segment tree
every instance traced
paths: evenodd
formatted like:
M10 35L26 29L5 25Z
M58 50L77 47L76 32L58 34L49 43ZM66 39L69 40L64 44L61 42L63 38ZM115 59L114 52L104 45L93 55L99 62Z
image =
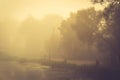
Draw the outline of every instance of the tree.
M111 4L115 3L119 3L120 1L120 0L91 0L92 2L96 4L96 3L100 3L103 4L108 3L110 4L113 3Z
M54 59L60 58L61 57L59 53L60 53L59 48L60 39L58 38L61 38L57 35L55 34L57 33L53 33L50 38L46 41L45 47L49 60Z
M119 33L120 29L120 21L119 23L120 19L120 0L110 0L112 1L108 0L103 0L103 3L107 2L110 4L104 9L102 19L103 17L104 23L102 24L105 24L99 27L103 27L101 32L100 32L96 35L100 37L98 38L101 39L97 41L98 43L98 45L99 49L105 53L106 51L109 55L110 60L110 64L112 64L112 66L120 66L120 49L119 51L120 43L120 37ZM97 1L99 0L95 0Z
M94 8L88 8L90 9L82 10L81 10L76 13L71 13L70 17L66 20L64 20L60 28L60 31L62 35L62 44L63 50L66 56L69 57L80 58L80 54L82 59L84 54L85 55L84 53L88 54L87 55L86 58L89 55L89 57L92 56L92 57L94 56L88 53L92 53L92 50L91 52L94 42L94 34L97 28L97 24L99 23L100 19L100 13L102 12L97 11L96 12ZM85 58L85 56L83 57Z
M88 8L90 9L79 11L78 11L76 15L78 15L76 17L76 21L75 22L72 26L72 27L76 32L78 36L81 41L88 44L92 44L94 40L94 35L95 31L99 28L97 26L101 19L100 16L101 18L101 12L99 11L95 11L95 9L93 8Z

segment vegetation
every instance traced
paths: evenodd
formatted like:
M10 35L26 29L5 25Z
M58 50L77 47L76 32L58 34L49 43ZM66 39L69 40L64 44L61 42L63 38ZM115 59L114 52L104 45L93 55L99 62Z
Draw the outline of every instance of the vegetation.
M119 22L120 18L119 19L120 13L119 15L120 11L120 0L111 0L113 1L107 0L101 0L101 1L104 5L107 1L108 2L108 6L104 9L102 17L102 21L100 22L104 22L99 24L103 25L100 27L102 27L102 31L97 34L98 36L96 37L100 40L96 40L98 41L98 46L100 50L104 53L106 52L107 53L109 58L110 58L110 64L112 64L112 66L120 66L120 53L119 46L120 48L120 44L119 40L120 42L120 37L119 32L120 28L119 24L120 26ZM97 1L99 0L94 0Z
M101 10L96 10L95 7L87 8L88 9L79 10L75 13L71 13L69 18L68 16L68 18L64 20L61 16L55 15L50 15L46 17L41 20L38 20L32 17L29 17L24 21L20 23L19 27L15 25L13 20L13 22L9 20L7 21L0 21L0 76L0 80L56 80L90 80L120 80L120 75L119 77L120 71L120 49L119 51L120 45L120 37L119 33L120 29L120 0L93 0L91 1L95 4L103 5L105 9ZM25 55L25 53L28 58L29 59L25 58L15 57L15 54L19 54ZM86 61L87 62L83 64L82 65L82 61ZM35 59L32 55L36 55ZM92 63L88 64L86 64L90 61Z

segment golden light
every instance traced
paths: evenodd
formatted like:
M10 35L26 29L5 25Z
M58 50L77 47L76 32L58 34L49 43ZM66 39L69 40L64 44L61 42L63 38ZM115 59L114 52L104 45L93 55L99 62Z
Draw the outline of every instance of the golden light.
M28 0L22 0L21 2L21 6L19 3L19 9L17 10L13 13L13 17L19 19L20 21L25 19L27 17L25 16L31 15L36 18L39 19L46 15L51 14L57 14L63 16L65 18L69 17L70 12L76 12L78 10L87 8L91 6L93 4L88 0L32 0L26 1Z
M59 31L57 30L60 25L62 20L68 18L71 12L74 13L75 11L75 13L79 10L88 8L89 7L93 6L90 0L0 0L0 13L1 13L0 17L0 21L6 22L7 26L4 26L8 31L6 35L4 35L7 41L5 42L9 43L9 45L7 44L6 45L8 52L15 53L15 54L18 53L22 55L27 55L31 53L31 56L33 56L33 53L31 52L35 52L37 55L42 53L43 46L45 46L46 40L51 37L51 34L53 33L58 36L57 37L61 38L57 35L59 35ZM15 24L9 24L12 19ZM49 15L52 17L47 16L45 15Z

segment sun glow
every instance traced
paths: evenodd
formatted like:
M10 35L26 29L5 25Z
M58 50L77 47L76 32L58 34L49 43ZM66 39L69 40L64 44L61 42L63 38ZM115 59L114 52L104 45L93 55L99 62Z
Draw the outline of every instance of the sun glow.
M87 8L91 6L93 4L88 0L73 0L75 1L71 0L50 0L52 1L44 0L30 0L30 1L29 3L25 3L26 1L27 0L23 1L23 0L21 1L25 4L24 5L13 13L13 17L16 18L21 21L25 19L27 16L31 15L36 18L38 19L43 18L43 16L50 14L57 14L63 16L65 18L69 17L70 12L76 12L78 10Z

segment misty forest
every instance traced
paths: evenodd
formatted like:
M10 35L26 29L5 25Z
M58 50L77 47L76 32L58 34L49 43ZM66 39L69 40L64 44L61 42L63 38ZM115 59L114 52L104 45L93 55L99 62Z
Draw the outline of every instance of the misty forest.
M49 0L21 0L0 0L0 80L120 80L120 32L119 34L120 26L120 0L72 0L74 1L66 0L59 0L61 1L53 0L49 1Z

